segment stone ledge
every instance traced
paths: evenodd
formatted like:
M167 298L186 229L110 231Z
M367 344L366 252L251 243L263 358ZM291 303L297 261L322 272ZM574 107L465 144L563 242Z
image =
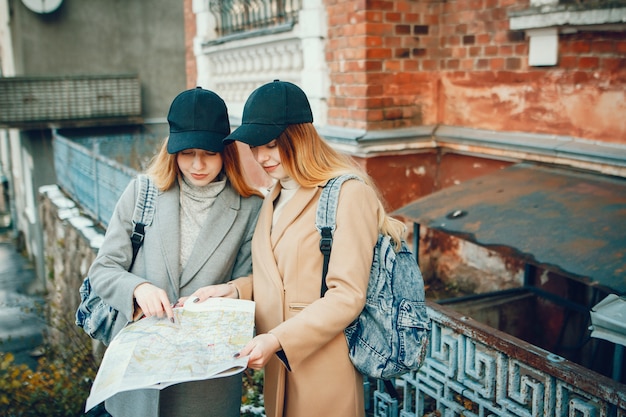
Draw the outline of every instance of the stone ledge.
M442 125L434 125L392 130L369 131L336 127L324 127L319 129L320 134L339 150L360 157L370 157L443 148L466 154L482 155L497 159L517 161L535 161L570 166L617 176L626 177L626 146L622 145L590 140L568 136L537 134L531 133L494 131Z
M51 204L56 208L57 218L62 221L66 221L88 242L90 247L97 251L100 247L104 239L104 231L99 228L94 222L92 218L83 215L73 200L66 196L63 192L56 184L39 187L39 193L49 199Z
M614 28L612 30L626 30L626 7L622 4L608 4L592 8L588 6L580 5L550 5L530 8L522 11L514 12L510 12L510 30L523 30L553 27L575 27L581 30L592 30L598 25L603 30ZM613 25L607 28L606 25Z
M611 31L622 32L626 31L626 3L622 0L615 0L611 1L589 2L565 5L552 2L534 7L521 11L509 12L509 25L511 30L524 30L529 43L528 65L537 67L557 65L559 59L558 48L558 38L560 33L575 33L581 31L587 32L600 31Z

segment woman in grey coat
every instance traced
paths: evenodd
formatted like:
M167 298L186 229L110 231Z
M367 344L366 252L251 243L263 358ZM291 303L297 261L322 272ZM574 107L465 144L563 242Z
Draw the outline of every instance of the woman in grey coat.
M251 241L262 199L260 193L246 182L236 145L223 145L221 140L231 132L224 101L213 92L199 88L181 92L173 101L168 116L170 133L147 172L159 190L152 224L146 227L144 243L131 270L127 270L131 263L132 251L129 237L133 227L131 220L135 204L137 181L132 181L119 199L105 235L104 241L89 271L92 288L107 303L119 311L113 334L117 334L125 325L144 316L173 317L172 308L180 298L195 297L207 285L225 283L251 273ZM119 393L105 401L105 407L114 417L123 416L202 416L239 417L242 391L242 374L227 377L177 384L161 390L137 390Z

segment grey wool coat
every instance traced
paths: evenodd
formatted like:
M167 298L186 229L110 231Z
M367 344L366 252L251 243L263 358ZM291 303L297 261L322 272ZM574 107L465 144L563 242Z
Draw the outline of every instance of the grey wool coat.
M130 236L133 226L131 221L135 204L137 181L133 180L127 187L118 201L107 229L103 243L89 271L92 288L106 302L120 311L114 329L115 335L131 320L134 309L133 291L140 283L149 282L165 290L171 303L183 296L189 296L200 287L227 282L235 278L249 275L252 269L251 260L251 242L262 200L259 196L244 198L237 194L229 182L216 198L209 215L199 234L186 266L181 271L180 260L180 190L177 183L171 190L158 193L153 223L146 227L144 243L138 254L132 270L127 271L132 255ZM163 392L177 390L177 394L167 398L174 398L186 408L176 410L188 415L218 416L229 415L218 405L230 402L229 407L234 410L235 404L238 415L241 398L241 374L233 377L180 384L162 390L139 390L120 393L106 401L106 409L114 416L159 416L159 403L163 398Z

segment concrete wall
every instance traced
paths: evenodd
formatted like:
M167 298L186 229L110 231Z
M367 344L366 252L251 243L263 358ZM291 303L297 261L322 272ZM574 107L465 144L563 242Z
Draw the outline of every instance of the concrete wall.
M12 153L10 182L12 203L12 215L14 223L15 235L18 241L18 248L25 250L34 262L38 282L33 286L33 290L38 291L43 290L44 259L45 253L42 239L40 219L38 215L38 203L37 191L40 186L46 185L56 178L53 162L53 152L50 134L50 130L35 130L18 133L14 130L11 139L11 147Z
M145 119L163 119L173 98L186 87L185 76L185 49L183 7L182 2L172 2L168 0L135 0L131 2L121 0L99 1L65 0L56 11L48 15L37 14L26 8L20 0L10 0L12 38L15 57L15 75L37 75L60 76L67 75L133 73L139 73L142 86L143 115Z
M183 3L166 0L100 1L65 0L57 10L48 14L39 14L30 10L19 0L0 0L0 63L2 76L56 76L137 73L141 82L142 116L149 131L164 138L167 133L167 113L172 100L178 93L186 88L184 20ZM35 263L39 284L44 285L44 252L42 246L41 225L38 218L37 191L40 186L56 182L51 149L50 131L43 130L23 131L13 130L0 133L0 160L10 181L15 235L20 237L20 246Z

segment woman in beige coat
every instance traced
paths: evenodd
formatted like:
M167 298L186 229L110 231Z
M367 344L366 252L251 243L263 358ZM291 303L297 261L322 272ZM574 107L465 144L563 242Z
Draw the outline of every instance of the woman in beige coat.
M225 143L237 140L248 144L258 163L277 181L264 200L252 242L253 276L239 279L213 288L202 296L226 296L253 299L256 303L256 336L238 355L249 355L248 366L254 369L265 368L264 394L265 410L268 417L297 417L316 416L358 417L364 415L363 378L349 360L347 343L343 331L358 315L364 306L372 257L379 230L386 231L398 239L404 228L403 224L386 216L375 189L367 175L349 159L330 148L316 132L309 103L303 91L292 83L276 81L259 88L249 97L244 108L242 125L225 139ZM340 191L332 251L326 281L329 288L324 297L320 298L323 257L319 248L320 235L315 226L315 214L322 187L332 178L345 173L356 173L364 181L347 181Z

